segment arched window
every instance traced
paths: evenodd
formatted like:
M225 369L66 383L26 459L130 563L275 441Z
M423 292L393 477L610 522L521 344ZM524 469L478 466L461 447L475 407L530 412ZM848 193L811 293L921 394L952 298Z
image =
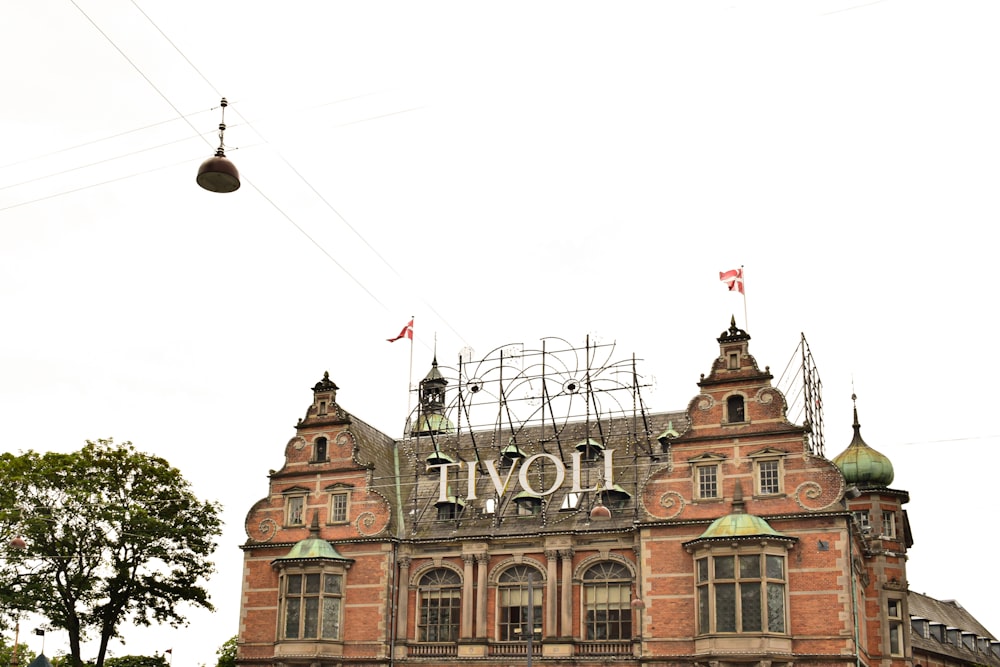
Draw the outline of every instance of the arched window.
M534 640L540 640L541 636L543 587L541 573L536 569L526 565L516 565L501 573L498 581L499 637L500 641L525 641L531 631Z
M319 437L315 439L314 456L314 461L320 462L322 461L326 461L328 457L327 449L328 445L328 440L324 437Z
M727 398L727 423L740 423L745 421L745 413L744 398L738 395L734 395Z
M632 574L624 564L607 561L591 566L583 575L584 599L584 637L588 640L630 640L632 636L632 623L631 600Z
M461 599L461 577L455 572L446 568L437 568L423 575L419 583L419 600L420 610L418 622L418 640L422 642L457 642L459 634Z

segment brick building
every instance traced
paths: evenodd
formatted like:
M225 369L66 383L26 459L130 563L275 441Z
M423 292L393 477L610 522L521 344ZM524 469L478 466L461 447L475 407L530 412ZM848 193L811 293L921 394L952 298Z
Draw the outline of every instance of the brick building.
M733 325L718 338L720 350L685 411L657 413L645 408L635 361L611 362L613 346L591 345L577 349L558 339L545 339L540 351L511 346L448 370L434 364L419 386L419 405L400 440L381 433L343 409L328 374L313 387L313 400L285 449L285 465L270 473L268 494L248 512L238 660L239 665L325 666L482 664L497 667L535 662L582 666L627 662L677 666L734 664L896 667L941 667L972 662L1000 666L1000 644L970 617L961 621L972 639L974 661L931 660L924 643L936 641L914 630L936 602L907 591L906 554L912 542L904 508L908 493L892 488L892 463L862 441L855 408L854 440L834 461L825 458L819 430L788 421L786 399L749 353L750 335ZM957 650L971 641L959 632Z

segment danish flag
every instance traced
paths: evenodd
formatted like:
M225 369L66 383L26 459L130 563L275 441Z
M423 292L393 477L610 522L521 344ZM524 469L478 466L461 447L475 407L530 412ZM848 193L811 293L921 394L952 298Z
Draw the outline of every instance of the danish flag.
M387 339L388 342L394 342L399 339L406 338L413 340L413 331L414 321L412 318L404 327L397 337L393 338Z
M726 283L729 291L737 291L742 294L744 294L743 274L742 267L741 268L719 273L720 281L721 281Z

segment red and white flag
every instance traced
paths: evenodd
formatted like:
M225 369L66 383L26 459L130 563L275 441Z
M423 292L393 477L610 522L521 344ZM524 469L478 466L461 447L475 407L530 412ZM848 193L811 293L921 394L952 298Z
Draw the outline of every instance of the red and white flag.
M744 294L743 272L742 268L726 271L719 274L721 281L726 283L729 291L737 291L742 294Z
M394 338L387 339L388 342L394 342L398 340L403 338L407 338L413 341L413 331L414 321L412 318L404 327L400 333Z

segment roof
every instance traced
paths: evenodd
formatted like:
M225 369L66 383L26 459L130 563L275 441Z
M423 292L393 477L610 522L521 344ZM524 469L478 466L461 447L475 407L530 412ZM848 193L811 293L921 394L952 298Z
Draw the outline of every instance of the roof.
M971 613L954 600L938 600L922 594L909 591L907 596L910 618L921 619L975 635L977 639L976 650L972 650L960 640L957 644L939 640L935 636L926 637L915 631L911 633L911 644L915 654L924 653L936 654L969 664L986 665L993 667L1000 667L1000 656L997 652L995 636L979 623ZM991 645L988 652L980 651L979 638L990 639Z
M852 441L846 449L835 457L833 461L842 472L848 484L855 484L863 488L870 487L886 487L894 480L894 473L892 464L888 457L875 450L865 443L860 433L856 404L854 410L853 437Z
M590 525L590 510L597 501L597 487L620 498L621 504L612 509L612 520L602 523L601 529L632 524L639 507L638 492L663 451L656 437L671 424L680 431L687 427L688 417L683 411L609 420L564 422L555 427L544 424L520 427L514 435L504 429L416 436L399 440L403 484L408 525L405 534L414 539L454 539L459 521L462 537L510 536L579 530ZM442 494L440 472L427 473L425 460L435 451L457 462L445 473L448 481L443 495L464 497L466 505L460 516L438 519L437 506ZM614 479L605 479L604 457L589 462L580 458L577 444L588 441L614 456ZM518 516L515 503L530 497L543 499L539 512L530 517ZM580 492L572 489L574 454L580 462ZM519 477L525 463L530 461L529 489L521 488ZM466 483L470 469L475 470L474 498ZM493 479L494 473L507 492L498 496ZM502 457L502 452L520 451L525 459Z
M910 591L908 595L909 612L911 616L923 618L933 622L939 622L947 626L972 632L980 636L993 639L997 638L978 622L975 617L955 600L938 600L925 595Z

